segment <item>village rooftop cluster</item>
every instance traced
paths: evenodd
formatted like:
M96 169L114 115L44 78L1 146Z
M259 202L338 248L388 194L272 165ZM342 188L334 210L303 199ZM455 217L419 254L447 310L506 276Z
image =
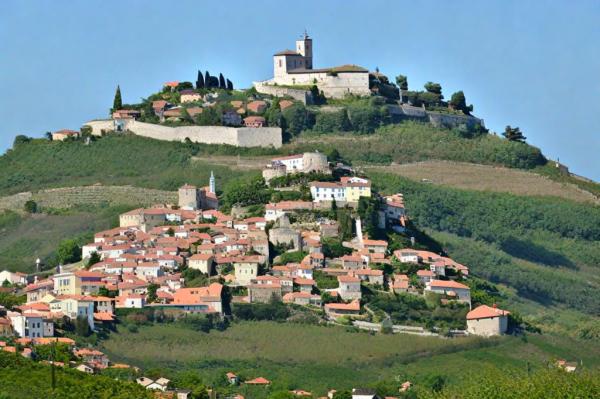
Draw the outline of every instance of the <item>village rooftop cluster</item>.
M360 327L365 316L362 290L365 285L381 292L387 286L390 293L420 295L436 293L446 302L453 301L471 306L470 287L457 280L469 278L469 268L449 258L429 251L407 248L390 251L386 240L371 239L364 234L360 218L354 217L355 237L342 243L349 253L335 258L325 257L322 241L339 235L339 223L323 216L311 223L293 224L289 220L302 213L326 210L334 206L355 208L361 198L376 198L380 203L379 224L387 229L403 233L408 221L402 193L382 196L372 191L370 179L357 176L344 176L338 181L314 181L309 184L312 201L284 201L266 204L264 216L241 218L220 212L215 177L212 173L207 187L197 187L186 184L178 189L178 203L137 209L121 214L119 227L96 233L93 241L82 247L82 259L96 258L97 262L86 269L70 269L61 266L45 280L7 271L0 272L0 281L7 281L12 289L26 294L26 304L0 312L0 336L13 337L22 349L23 356L31 356L36 346L56 342L68 343L80 361L72 366L89 373L109 367L129 367L112 363L102 352L89 348L77 348L71 339L56 336L55 322L66 318L75 323L84 321L92 332L117 322L117 309L158 308L177 317L187 314L210 314L220 318L228 318L230 305L282 302L322 311L324 320L334 324L343 318ZM317 173L321 176L330 176L332 167L322 153L305 153L271 160L264 170L266 180L287 175ZM462 333L486 336L502 334L507 330L507 311L483 305L467 313L467 330ZM279 248L283 253L302 251L307 254L300 261L273 265L271 248ZM386 274L381 266L395 261L419 266L415 274ZM195 270L207 279L204 286L187 286L182 274L183 270ZM319 288L315 280L315 273L337 279L337 288ZM165 390L168 383L141 379L139 383L151 389ZM17 346L1 341L3 351L15 351Z

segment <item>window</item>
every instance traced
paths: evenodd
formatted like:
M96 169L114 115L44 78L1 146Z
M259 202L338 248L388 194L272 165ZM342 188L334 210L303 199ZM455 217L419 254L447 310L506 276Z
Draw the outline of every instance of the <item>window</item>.
M278 61L278 64L280 65L278 65L281 69L282 65L282 62L280 58Z

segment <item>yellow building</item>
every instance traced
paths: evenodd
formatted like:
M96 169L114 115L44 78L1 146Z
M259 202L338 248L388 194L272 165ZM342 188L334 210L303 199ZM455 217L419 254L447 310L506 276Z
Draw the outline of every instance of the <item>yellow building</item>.
M61 273L53 276L54 284L54 291L56 295L81 295L82 291L81 286L81 279L73 273Z
M359 201L360 197L371 197L371 182L367 179L356 177L342 177L341 182L345 188L345 200L351 203Z

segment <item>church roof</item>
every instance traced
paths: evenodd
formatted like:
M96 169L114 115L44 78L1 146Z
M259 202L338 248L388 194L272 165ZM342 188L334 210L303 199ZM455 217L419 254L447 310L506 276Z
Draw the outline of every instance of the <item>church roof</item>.
M274 54L274 56L282 56L286 55L293 56L300 56L302 55L293 50L287 49L285 49Z

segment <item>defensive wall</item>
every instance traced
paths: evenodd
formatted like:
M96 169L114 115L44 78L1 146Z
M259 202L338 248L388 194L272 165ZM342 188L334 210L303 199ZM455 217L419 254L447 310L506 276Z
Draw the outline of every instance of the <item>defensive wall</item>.
M282 132L280 127L262 127L258 128L236 127L212 126L190 126L170 127L156 124L146 123L134 120L125 120L122 125L122 129L129 131L137 135L160 140L175 141L185 141L187 138L193 142L209 144L226 144L241 147L271 147L280 148L282 145ZM97 135L115 131L115 125L113 120L94 120L84 123L92 128L92 134Z

